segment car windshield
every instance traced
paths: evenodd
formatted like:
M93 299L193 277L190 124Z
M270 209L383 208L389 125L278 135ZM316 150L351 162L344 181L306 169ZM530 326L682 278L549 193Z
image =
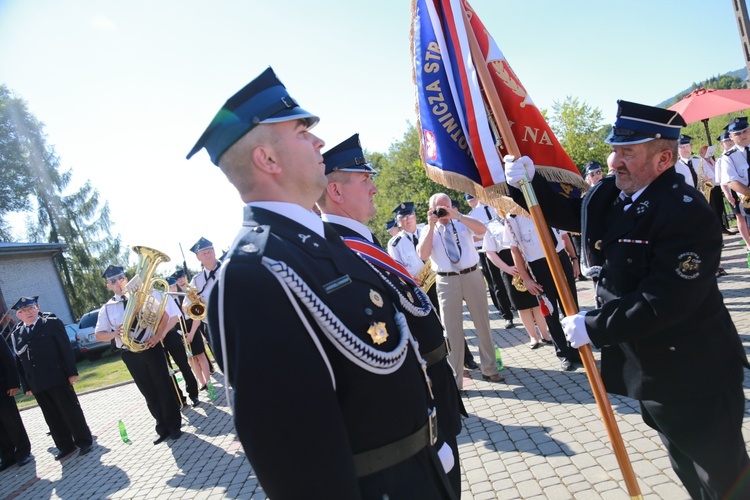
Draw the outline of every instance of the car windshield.
M82 329L86 328L95 327L98 317L98 311L93 311L84 315L81 319L79 324L79 328Z

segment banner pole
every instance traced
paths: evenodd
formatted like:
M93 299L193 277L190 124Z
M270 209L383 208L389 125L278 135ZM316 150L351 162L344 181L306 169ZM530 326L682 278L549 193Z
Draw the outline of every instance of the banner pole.
M610 403L590 346L586 344L578 349L592 390L624 479L630 497L634 499L643 499ZM481 52L474 32L470 24L463 0L460 0L462 14L477 75L496 126L499 130L507 152L517 158L521 156L520 151L513 135L500 99L492 83L484 56ZM533 221L543 245L544 253L548 263L566 315L573 315L578 312L572 292L567 282L546 221L536 198L531 182L527 178L520 186Z

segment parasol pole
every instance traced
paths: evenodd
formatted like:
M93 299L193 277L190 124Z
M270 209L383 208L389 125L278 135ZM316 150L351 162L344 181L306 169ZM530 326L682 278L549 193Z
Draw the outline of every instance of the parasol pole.
M710 132L709 131L708 120L710 119L706 118L702 120L701 120L704 125L708 144L710 146L712 145Z
M634 499L643 499L620 432L590 346L586 344L578 349L598 407L611 442L630 497ZM544 252L555 282L565 314L569 316L578 312L573 296L566 279L547 224L537 200L530 181L528 179L520 185L531 216L543 245ZM463 2L461 0L461 10L478 78L491 111L491 115L505 143L506 152L517 158L521 156L498 94L492 83L488 69L469 21Z

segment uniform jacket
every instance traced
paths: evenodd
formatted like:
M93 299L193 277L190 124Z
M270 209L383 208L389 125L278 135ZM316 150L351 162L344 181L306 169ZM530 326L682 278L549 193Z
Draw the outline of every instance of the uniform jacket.
M15 331L13 337L14 345L19 361L21 380L25 392L29 390L36 394L61 385L69 385L69 377L78 375L74 355L62 321L55 317L40 315L32 331L25 350L23 350L23 342L21 338L21 333L25 327Z
M700 193L685 183L681 175L671 167L650 184L624 214L613 205L620 192L613 177L607 177L591 189L583 201L563 198L552 191L540 176L535 176L533 186L548 223L553 226L573 231L579 230L583 219L582 248L592 266L602 266L596 294L604 306L586 314L586 329L593 343L602 350L602 376L608 391L638 399L665 401L692 398L719 393L743 381L743 366L748 367L746 355L734 325L724 304L715 276L719 263L722 243L721 228L718 220ZM514 200L523 201L519 191L514 189Z
M20 388L20 381L15 358L10 348L4 340L0 337L0 399L10 397L7 393L10 388Z
M433 385L433 392L438 413L438 424L441 430L445 435L456 436L461 432L461 414L466 414L455 380L454 376L446 355L441 361L428 367L428 373ZM445 343L444 331L438 315L433 307L429 314L421 317L405 312L406 318L411 332L419 343L419 350L422 355L426 355L438 348ZM380 269L383 275L398 291L401 296L415 306L419 305L416 293L410 286L393 273ZM362 238L359 234L347 227L336 224L330 224L341 236Z
M411 238L403 229L398 235L390 239L386 249L389 255L406 267L409 272L412 276L416 276L425 265L424 261L420 259L415 246ZM420 232L418 227L413 235L418 241Z
M331 227L325 224L326 239L294 221L264 209L245 207L245 221L210 297L208 312L209 326L216 354L235 391L235 425L246 454L269 498L381 498L385 493L392 498L439 496L435 488L435 477L445 477L429 465L435 453L427 448L412 458L380 472L356 478L352 455L375 449L412 434L425 424L430 403L424 376L412 348L407 349L400 364L387 374L373 373L360 363L364 352L374 353L368 360L378 360L402 341L394 320L395 309L383 280L345 245ZM303 283L331 310L323 313L326 318L337 318L346 328L339 331L356 353L325 335L300 299L289 297L279 281L261 262L262 257L284 263L301 278L294 283ZM376 344L368 333L377 324L389 333L383 344ZM219 315L223 316L227 358L220 346ZM310 335L294 306L304 314L314 333Z

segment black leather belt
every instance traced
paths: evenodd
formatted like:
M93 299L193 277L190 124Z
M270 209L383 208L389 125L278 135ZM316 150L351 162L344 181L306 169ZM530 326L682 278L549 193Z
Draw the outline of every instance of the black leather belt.
M464 269L458 272L437 272L436 274L440 276L454 276L467 274L477 269L477 264L474 265L474 266Z
M361 477L378 472L397 464L413 456L424 448L435 444L437 437L437 423L436 410L432 409L426 423L416 432L395 442L376 449L353 455L353 459L357 476Z
M448 355L448 351L446 341L443 341L437 348L430 352L423 355L423 359L424 359L427 365L429 367L442 360Z

